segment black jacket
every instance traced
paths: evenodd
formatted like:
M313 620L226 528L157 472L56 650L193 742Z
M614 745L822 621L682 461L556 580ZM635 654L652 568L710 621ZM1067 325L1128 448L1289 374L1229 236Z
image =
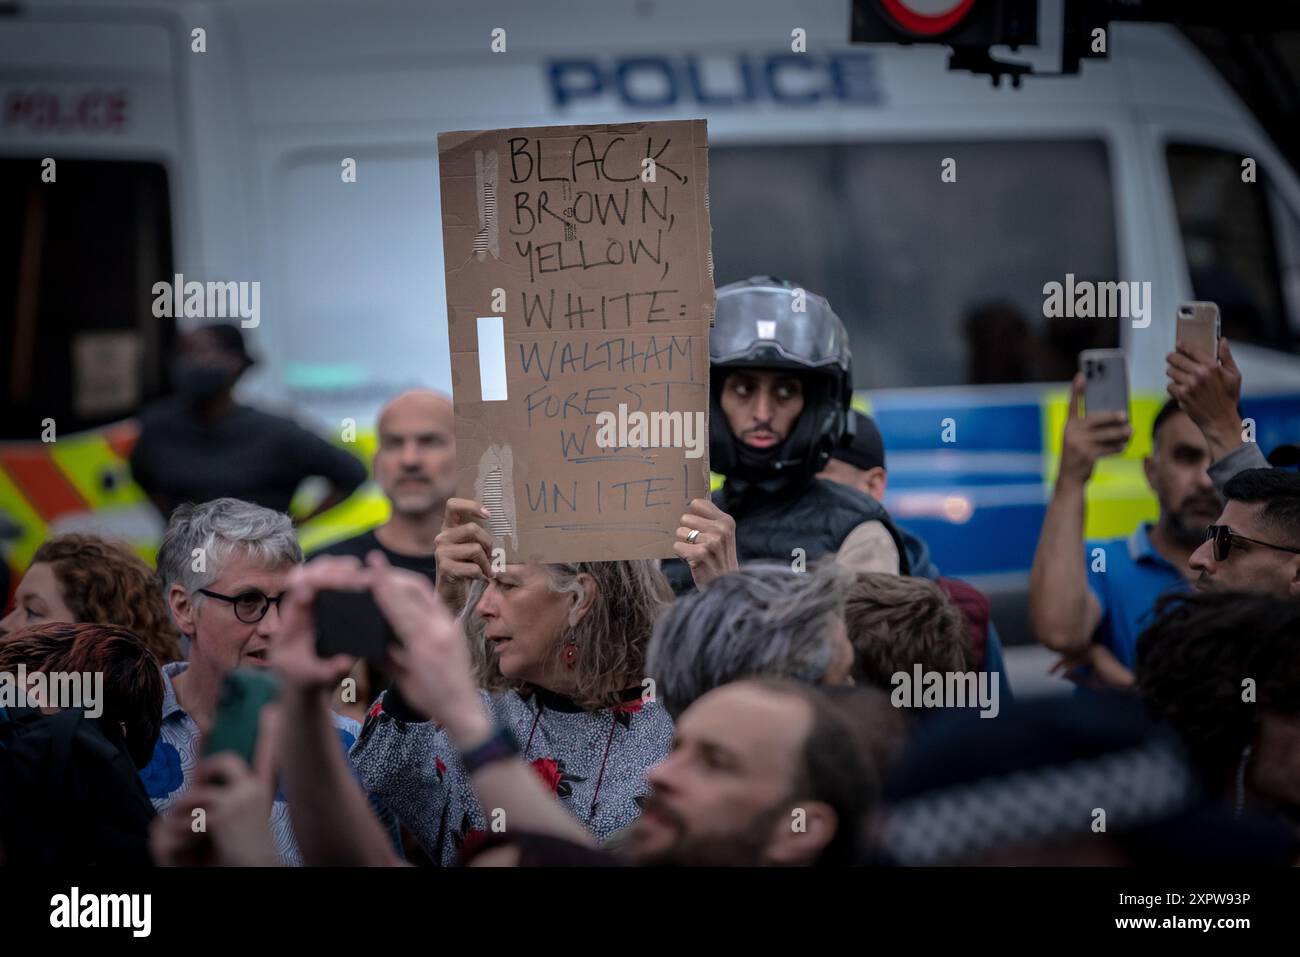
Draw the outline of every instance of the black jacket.
M712 496L713 503L735 519L737 528L737 555L741 564L763 560L793 562L795 548L803 548L803 557L809 565L822 557L835 554L851 532L865 522L880 521L898 546L902 575L911 573L907 545L883 505L864 492L829 480L811 478L808 482L769 492L754 484L729 481ZM681 560L664 561L663 569L677 594L690 591L694 586L689 569Z
M150 865L149 832L155 812L124 741L113 723L85 717L79 709L66 709L47 716L34 707L0 708L0 838L7 866L30 865L76 868L91 866L113 868Z

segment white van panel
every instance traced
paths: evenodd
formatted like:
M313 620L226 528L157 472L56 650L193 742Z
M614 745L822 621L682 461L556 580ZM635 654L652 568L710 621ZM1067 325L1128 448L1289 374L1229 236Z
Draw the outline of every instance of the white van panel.
M156 156L167 160L172 179L177 268L202 278L261 280L264 325L249 335L262 360L245 389L263 401L302 406L330 420L345 403L354 415L369 415L388 391L408 383L449 387L437 193L436 134L447 129L705 116L714 145L748 144L1100 138L1109 149L1120 279L1153 282L1155 319L1147 331L1122 325L1136 389L1161 390L1175 306L1191 294L1157 137L1182 128L1260 153L1287 204L1300 209L1298 187L1226 83L1173 27L1116 23L1109 30L1111 60L1083 62L1078 78L1030 77L1018 89L994 88L988 77L946 71L946 49L849 45L849 0L813 0L794 9L785 1L583 0L555 7L517 0L473 4L379 0L361 4L314 0L239 0L217 4L66 4L52 0L0 29L0 96L38 74L61 96L74 97L92 83L119 82L129 90L137 123L118 136L40 133L5 124L2 150L22 152L57 142L65 155ZM556 60L574 63L599 78L598 90L557 103ZM405 350L370 342L361 357L345 332L355 320L413 344ZM1282 355L1251 367L1251 387L1276 385L1296 361ZM852 71L852 97L833 99L826 86L834 68ZM809 69L790 61L790 30L807 30ZM342 184L337 166L345 156L358 160L358 183ZM207 31L208 52L191 53L188 32L199 25ZM753 100L728 105L706 101L738 95L747 77L752 80ZM507 30L507 53L491 53L492 30ZM668 82L673 102L647 106ZM818 99L806 107L787 102L805 93Z
M130 154L175 154L177 105L169 33L160 22L80 22L72 19L30 20L14 17L0 20L0 151L9 156L40 154L53 156L118 157Z
M94 78L113 73L121 78L164 79L170 77L173 67L169 35L160 17L153 17L154 22L141 22L129 8L104 9L99 17L88 16L85 8L52 4L28 7L22 15L5 18L0 35L0 71L29 80L53 73L74 73Z

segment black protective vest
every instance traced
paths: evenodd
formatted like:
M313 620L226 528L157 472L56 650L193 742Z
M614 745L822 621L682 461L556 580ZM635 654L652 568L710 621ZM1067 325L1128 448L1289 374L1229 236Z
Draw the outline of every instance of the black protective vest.
M880 521L894 540L899 550L901 575L910 573L907 549L899 532L885 508L869 494L836 482L813 477L807 484L771 492L752 485L729 481L712 496L713 503L735 519L737 527L737 553L740 564L763 560L791 563L795 559L794 548L802 548L807 565L836 552L851 532L865 522ZM675 592L679 594L693 589L689 568L678 559L662 563Z

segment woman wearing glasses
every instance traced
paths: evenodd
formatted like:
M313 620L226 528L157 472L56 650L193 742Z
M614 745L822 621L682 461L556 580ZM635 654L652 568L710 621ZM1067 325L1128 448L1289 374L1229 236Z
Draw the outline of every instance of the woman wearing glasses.
M211 729L225 676L235 667L268 668L280 625L279 606L291 572L303 562L303 554L288 516L238 499L224 498L196 505L185 504L173 511L158 557L158 572L173 619L189 640L189 659L164 666L164 695L160 738L150 762L140 773L156 810L161 814L177 802L192 783L202 735ZM301 864L301 856L290 825L288 806L279 792L271 806L270 828L280 862L289 865ZM335 714L330 715L345 751L355 740L359 727L356 722ZM273 756L259 745L256 759L259 764Z
M475 661L478 683L496 728L484 743L461 755L444 728L426 720L391 688L374 705L351 755L365 784L395 812L436 864L455 865L464 847L507 825L499 813L479 806L469 782L472 771L509 754L520 754L570 812L601 840L630 824L640 813L638 800L645 791L644 772L667 754L674 728L644 671L645 652L656 614L672 594L655 561L507 565L494 570L489 559L491 539L477 520L486 516L477 503L452 498L448 503L446 524L436 543L441 592L464 606L461 617Z

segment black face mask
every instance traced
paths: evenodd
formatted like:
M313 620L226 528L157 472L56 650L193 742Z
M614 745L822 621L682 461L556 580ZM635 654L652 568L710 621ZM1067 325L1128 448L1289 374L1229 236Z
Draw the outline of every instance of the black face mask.
M226 369L182 359L174 361L171 367L171 377L178 394L190 404L198 404L216 397L233 385L236 376Z

